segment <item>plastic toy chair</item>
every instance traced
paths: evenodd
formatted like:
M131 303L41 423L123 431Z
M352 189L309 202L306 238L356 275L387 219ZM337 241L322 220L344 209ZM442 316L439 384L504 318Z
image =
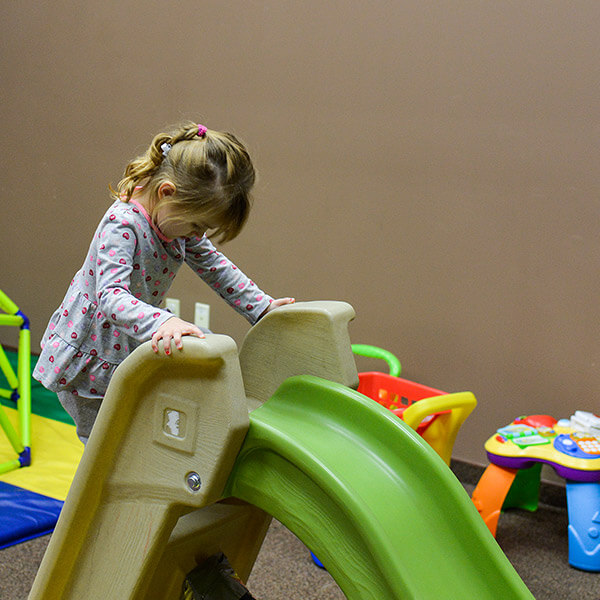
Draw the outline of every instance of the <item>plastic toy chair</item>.
M385 360L388 364L390 373L372 372L359 373L359 384L358 391L378 402L396 414L425 439L449 466L453 447L458 431L477 403L474 395L470 392L448 393L398 377L401 367L399 360L388 351L374 346L355 344L351 347L355 354Z
M5 433L18 458L0 464L0 474L31 464L30 432L31 412L31 382L30 359L30 335L28 318L8 296L0 289L0 309L5 312L0 314L0 325L19 327L18 363L16 375L0 343L0 367L11 389L0 389L0 397L8 399L15 403L18 412L20 434L15 430L6 413L0 403L0 427Z

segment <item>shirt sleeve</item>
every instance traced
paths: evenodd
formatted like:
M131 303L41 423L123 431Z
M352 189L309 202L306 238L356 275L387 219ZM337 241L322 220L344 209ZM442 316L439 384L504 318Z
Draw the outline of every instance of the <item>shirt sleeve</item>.
M243 316L252 324L256 322L271 302L274 299L263 291L233 263L215 248L211 241L205 235L201 237L190 238L186 240L185 261L199 276L235 310Z
M98 233L96 269L96 302L105 319L140 342L150 340L161 324L173 316L170 312L148 303L131 293L131 278L135 263L137 244L136 232L133 225L117 216L114 220L108 220Z

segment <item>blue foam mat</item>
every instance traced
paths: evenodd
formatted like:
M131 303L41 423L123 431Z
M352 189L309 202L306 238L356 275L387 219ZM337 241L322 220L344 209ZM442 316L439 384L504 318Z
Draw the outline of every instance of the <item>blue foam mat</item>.
M55 526L64 502L50 497L35 493L13 485L0 481L0 549L52 532Z

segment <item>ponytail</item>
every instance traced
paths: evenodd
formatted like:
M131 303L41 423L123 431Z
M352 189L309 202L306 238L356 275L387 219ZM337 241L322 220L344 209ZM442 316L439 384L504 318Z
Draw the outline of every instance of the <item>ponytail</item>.
M126 166L123 177L119 182L116 190L111 188L111 195L115 200L118 199L127 202L130 200L135 188L145 180L153 176L157 171L161 165L163 158L160 148L163 143L170 143L171 137L167 134L161 133L155 137L145 154L133 160Z

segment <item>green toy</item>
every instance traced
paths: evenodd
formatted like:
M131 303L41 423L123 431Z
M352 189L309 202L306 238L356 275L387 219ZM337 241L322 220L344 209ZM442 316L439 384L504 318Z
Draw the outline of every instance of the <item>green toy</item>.
M0 367L11 389L0 389L0 397L8 399L15 403L19 417L19 432L18 434L0 403L0 427L5 433L18 458L0 464L0 474L8 472L31 464L31 445L30 441L31 405L30 337L29 320L19 307L0 289L0 309L5 312L0 314L0 325L19 327L18 364L16 373L11 365L1 344L0 345Z
M389 373L391 376L398 377L401 372L401 363L392 353L384 349L375 346L360 344L352 344L351 348L354 354L366 357L381 359L387 362L389 367Z

